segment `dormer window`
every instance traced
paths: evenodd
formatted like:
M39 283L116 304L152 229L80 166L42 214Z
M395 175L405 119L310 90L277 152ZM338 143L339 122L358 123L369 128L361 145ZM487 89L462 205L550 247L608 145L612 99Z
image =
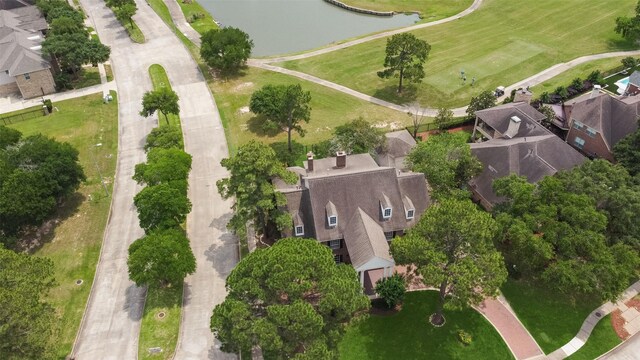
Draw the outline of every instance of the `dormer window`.
M380 206L381 210L382 218L386 220L391 218L392 216L392 208L391 203L388 197L383 192L382 197L380 200Z
M411 200L411 199L406 196L403 197L403 203L405 212L406 220L410 220L414 219L415 215L415 208Z
M296 211L293 215L293 219L294 231L295 236L303 236L304 234L304 225L301 215L300 217L300 212Z
M327 223L329 227L336 227L338 224L338 217L337 210L334 204L330 201L326 204L325 208L327 219Z
M304 226L302 225L297 225L299 226L295 226L295 235L298 236L303 236L304 234Z

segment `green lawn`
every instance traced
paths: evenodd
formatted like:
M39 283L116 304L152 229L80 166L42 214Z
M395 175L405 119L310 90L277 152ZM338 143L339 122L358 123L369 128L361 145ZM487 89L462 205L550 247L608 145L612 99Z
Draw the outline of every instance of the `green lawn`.
M501 289L507 299L521 321L535 339L546 354L554 351L569 342L578 332L585 318L596 308L602 304L595 299L584 298L574 302L556 292L547 289L542 285L509 279Z
M138 359L171 359L175 350L179 331L181 312L183 284L179 286L159 289L158 288L150 287L147 292L139 339L139 344ZM163 351L159 353L150 353L148 348L160 347ZM158 316L159 313L164 313L163 317Z
M101 93L80 98L53 103L60 110L49 116L22 121L9 126L22 132L25 136L41 133L72 144L79 152L79 158L87 178L78 191L61 208L55 216L62 221L49 233L43 236L45 244L35 252L35 256L51 257L55 265L55 278L58 284L51 292L49 298L60 318L58 329L52 342L56 358L64 359L69 353L81 320L92 283L110 207L111 197L106 196L99 177L99 168L110 195L116 166L118 126L117 101L103 105ZM82 285L75 285L77 278L84 281ZM112 93L115 101L117 95Z
M304 139L294 133L292 139L304 144L311 144L330 138L335 127L355 119L360 116L386 130L403 127L411 124L411 117L404 113L388 109L322 86L285 75L277 73L249 67L244 75L225 81L218 80L209 82L210 87L215 97L222 119L232 154L237 147L253 139L257 139L267 143L286 141L286 132L268 133L262 131L259 118L247 110L251 94L266 84L293 84L300 83L303 89L311 92L311 121L303 126L307 133Z
M315 57L284 63L285 67L305 72L349 87L364 93L398 103L405 103L416 97L422 105L455 107L467 104L470 98L484 89L492 89L500 85L507 86L560 62L564 62L583 55L636 48L633 42L625 41L613 31L615 18L622 15L632 15L635 0L611 0L593 1L573 0L556 1L548 0L485 0L479 10L461 19L444 24L411 32L432 45L430 56L425 65L426 77L420 85L408 90L401 97L396 93L397 79L381 80L375 73L383 68L386 39L380 39ZM467 83L463 85L459 77L461 68L466 72ZM470 83L474 76L477 83L472 87Z
M144 35L140 29L135 22L136 21L128 22L129 21L122 23L122 24L130 38L133 42L139 43L143 43L146 41Z
M610 315L608 315L600 320L592 332L586 344L582 348L572 355L566 358L570 360L593 360L621 343L621 341L616 334L613 328Z
M98 85L100 84L100 75L98 67L87 66L89 67L83 67L81 71L78 79L72 81L72 85L74 89L78 89L91 86Z
M434 21L454 15L464 10L472 4L474 0L342 0L342 2L353 6L371 10L384 11L407 12L419 12L423 21Z
M207 31L214 29L218 29L218 26L215 22L212 16L195 0L191 0L189 3L185 3L184 0L178 0L178 4L180 5L181 9L184 14L187 21L190 21L190 24L198 33L203 34ZM195 15L199 15L201 14L205 16L197 19L198 20L191 21L189 20Z
M498 333L487 320L473 309L445 312L446 324L439 329L430 325L428 318L436 309L437 293L432 291L408 292L401 312L391 316L379 316L373 315L364 321L350 326L339 346L340 358L344 360L395 359L407 360L412 359L493 359L500 360L513 358L508 348ZM472 335L473 341L470 345L464 345L458 340L457 333L461 329Z
M162 66L158 64L154 64L149 67L149 73L154 89L158 89L162 87L167 87L170 89L172 88L166 72ZM168 114L167 116L169 123L173 126L177 126L180 130L180 120L179 115ZM159 126L162 126L166 124L166 121L163 115L159 113Z
M107 82L114 80L113 72L112 69L111 65L107 64L105 64L104 67L105 67L105 71L107 80Z

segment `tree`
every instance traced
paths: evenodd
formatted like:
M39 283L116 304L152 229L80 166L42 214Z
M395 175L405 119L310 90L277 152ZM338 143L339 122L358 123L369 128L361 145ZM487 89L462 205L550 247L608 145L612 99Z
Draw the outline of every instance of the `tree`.
M175 126L164 126L160 127L157 127L151 130L150 134L147 136L146 141L144 148L147 153L154 148L175 148L182 149L184 148L181 131L179 127Z
M416 101L408 105L409 112L408 110L407 114L412 117L413 132L412 135L414 139L417 139L417 134L420 127L426 120L425 114L426 116L426 109L424 108Z
M622 59L621 62L624 68L628 69L632 69L638 65L638 59L637 59L633 57L626 57Z
M51 21L50 26L49 34L53 34L58 35L79 33L83 34L88 37L88 33L84 26L82 22L77 22L77 20L66 16L62 16L54 19Z
M384 300L388 307L388 308L393 309L399 303L403 300L406 290L405 284L405 280L403 276L397 273L396 273L390 277L381 279L376 282L375 288L375 292Z
M431 316L432 323L438 325L444 322L443 309L458 309L481 303L487 297L492 297L496 295L500 286L506 281L507 275L502 255L494 248L493 239L497 234L497 224L490 214L481 210L469 200L444 199L440 201L428 209L414 228L410 229L406 235L395 239L391 244L391 252L397 264L412 265L412 271L421 278L424 285L436 287L439 291L439 301L436 313Z
M622 36L623 38L631 40L636 40L640 38L640 0L635 8L635 16L631 17L619 17L615 19L616 25L614 31Z
M110 53L110 48L102 44L97 39L90 39L83 33L69 33L59 34L51 33L42 44L42 48L43 52L51 56L62 68L71 70L76 77L82 65L87 64L97 65L108 60Z
M468 120L469 119L475 119L475 112L493 107L496 105L496 98L493 92L489 90L485 90L476 96L472 98L469 105L466 110Z
M355 270L349 265L335 263L331 250L314 239L287 238L278 241L271 247L257 250L246 257L234 268L226 281L228 294L224 302L215 307L211 321L211 330L221 342L223 351L248 353L253 347L259 347L267 359L331 359L337 356L337 346L347 324L369 308L369 300L362 292Z
M149 150L147 157L147 162L136 165L133 179L142 184L153 186L161 183L165 183L179 190L186 196L187 184L187 179L191 168L192 160L192 156L180 149L174 148L167 149L158 148Z
M201 46L200 53L202 57L209 66L225 74L236 72L244 66L251 53L253 47L253 43L248 34L237 28L231 27L225 27L221 29L212 29L203 34L201 38Z
M132 17L136 14L137 10L137 6L136 6L135 2L127 2L115 10L115 14L118 20L122 22L128 21L129 22L131 26L133 26Z
M438 131L444 131L446 125L451 123L454 119L454 115L453 111L447 108L440 108L435 118L434 119L434 123L437 127Z
M6 149L8 146L12 146L17 144L21 140L22 134L18 130L12 129L5 126L0 126L0 150Z
M140 115L146 117L150 116L158 110L165 118L166 124L170 125L167 114L178 115L180 110L178 101L179 101L178 95L172 90L166 87L161 87L153 91L148 91L143 95L142 104L143 109L141 110Z
M402 93L403 87L403 80L406 79L411 82L418 83L425 77L424 64L432 47L426 41L419 39L410 33L400 33L393 36L387 40L386 50L386 56L384 62L385 69L377 73L380 78L386 78L395 77L399 78L398 93Z
M344 151L349 154L375 153L375 151L385 145L386 138L380 129L376 128L361 117L350 122L339 126L334 129L334 135L332 141L331 151L334 153L338 151Z
M189 200L181 191L174 188L167 184L161 184L153 186L147 186L134 197L134 203L137 209L140 222L140 225L145 231L148 234L155 230L167 229L177 227L185 221L187 215L191 210L191 204Z
M468 197L469 193L464 189L469 180L479 174L482 170L482 165L479 160L472 155L468 143L468 134L463 132L443 133L431 136L426 141L418 143L408 155L407 164L414 171L424 173L427 180L432 189L434 197Z
M229 158L222 159L221 164L230 172L230 177L218 180L216 184L219 192L224 199L234 198L235 202L232 206L234 213L227 226L241 237L246 235L246 225L251 221L259 234L267 234L270 224L274 224L279 231L291 226L292 222L290 215L279 209L286 204L286 199L283 194L275 190L272 179L276 177L293 184L297 181L297 175L287 170L283 164L278 161L275 152L268 146L259 142L252 141L239 148L236 154Z
M613 152L616 161L626 168L631 175L634 176L640 173L640 130L636 130L636 131L628 135L614 145ZM639 123L640 125L640 119L638 119Z
M187 275L194 273L196 269L196 260L190 247L189 240L182 229L175 228L153 232L132 243L129 248L129 256L127 261L129 274L129 278L139 286L156 286L177 285L181 283Z
M607 244L607 215L597 208L597 203L592 194L575 191L576 188L600 176L595 174L591 180L587 179L569 187L568 182L577 180L577 175L568 176L561 174L544 178L535 185L528 183L526 179L515 175L495 180L494 187L497 195L507 200L495 209L500 228L497 243L505 255L509 268L522 275L543 281L548 287L577 298L586 294L604 300L614 300L626 289L640 262L637 250L622 242ZM586 190L595 191L599 185Z
M49 291L54 285L54 273L53 264L50 259L15 252L5 249L0 244L0 325L0 339L0 358L12 360L23 359L42 359L50 356L50 341L56 319L55 310L45 299Z
M264 86L259 90L252 94L249 107L252 112L258 115L263 115L267 120L270 125L279 129L286 129L288 137L288 151L292 152L291 141L291 133L294 129L302 138L305 134L305 130L301 127L301 122L309 123L310 117L310 106L311 96L309 91L303 91L299 84L293 85L269 85Z
M549 106L547 105L543 105L537 110L545 116L545 119L542 121L548 124L552 124L556 117L555 111Z

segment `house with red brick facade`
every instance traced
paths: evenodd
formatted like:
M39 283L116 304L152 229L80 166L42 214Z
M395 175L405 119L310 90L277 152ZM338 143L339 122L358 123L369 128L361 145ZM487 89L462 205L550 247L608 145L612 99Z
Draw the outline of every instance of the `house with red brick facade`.
M424 174L404 171L392 166L381 166L368 154L348 155L339 151L334 158L316 159L310 153L303 167L290 167L289 170L298 174L298 183L290 185L278 179L274 180L276 188L285 195L287 202L284 210L290 214L293 220L291 228L283 232L283 236L314 238L333 249L335 261L351 264L359 274L361 284L370 294L378 278L392 276L395 264L389 252L389 244L395 236L401 235L416 223L430 203L430 199Z
M616 143L629 134L635 131L638 126L637 121L640 114L640 96L623 96L619 98L596 88L591 92L583 95L564 104L565 117L569 127L566 142L587 156L593 158L603 158L614 162L612 150Z

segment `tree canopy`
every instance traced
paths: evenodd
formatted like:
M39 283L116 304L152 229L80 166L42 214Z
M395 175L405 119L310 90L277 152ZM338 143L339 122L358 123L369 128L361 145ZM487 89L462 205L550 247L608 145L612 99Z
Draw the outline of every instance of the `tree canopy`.
M217 181L218 191L225 200L234 197L235 201L232 207L234 214L227 226L240 236L244 236L247 223L252 222L258 234L267 234L270 225L274 224L279 231L292 226L292 220L289 214L279 209L286 204L286 199L283 194L275 190L272 179L277 177L288 183L295 183L297 175L287 170L283 164L279 162L273 149L263 143L252 141L239 148L236 154L221 161L222 166L226 168L230 173L229 177Z
M640 0L635 7L635 15L631 17L618 17L616 20L615 32L619 34L623 37L630 40L636 40L640 39Z
M496 106L496 98L493 92L489 90L485 90L476 96L472 97L469 105L466 110L467 116L468 118L473 119L475 118L475 112L481 110L487 109Z
M439 306L432 320L434 324L441 324L443 320L443 309L458 309L473 305L477 305L487 297L492 297L496 295L500 286L506 281L507 275L502 255L494 248L493 241L498 229L495 221L490 214L481 210L469 200L444 199L433 205L425 212L415 227L410 229L405 236L394 239L391 245L391 252L397 264L412 265L413 272L421 278L424 284L439 289Z
M334 129L334 136L331 141L331 150L334 154L338 151L344 151L349 154L375 153L376 149L384 148L386 138L383 132L361 117L350 122L339 126Z
M161 87L156 90L144 92L142 102L142 109L139 115L147 117L158 111L164 116L167 125L170 125L167 115L170 114L179 115L180 108L178 103L179 99L177 93L167 87Z
M129 278L139 286L148 285L155 286L176 285L181 283L187 275L194 273L196 269L196 260L190 247L189 241L182 229L173 228L153 232L133 242L128 249L129 255L127 262L129 271Z
M637 213L640 202L636 191L630 192L627 176L620 175L619 169L602 160L587 163L573 171L558 174L552 177L546 177L535 185L527 182L524 178L514 175L494 181L494 188L497 195L505 197L506 202L496 207L496 218L501 228L498 243L504 254L510 269L522 275L544 281L549 287L571 295L588 294L604 300L614 300L629 284L629 280L634 277L640 261L637 248L637 226L628 222ZM632 196L626 201L620 198L627 195ZM629 224L629 229L624 229L625 224Z
M615 159L628 170L629 173L633 176L640 174L640 128L634 132L628 135L614 145L613 152Z
M468 143L468 134L463 132L450 133L447 132L430 136L426 141L418 143L409 154L406 161L413 171L424 173L435 198L452 197L469 198L469 193L465 189L468 181L482 171L482 165L479 160L472 155Z
M394 77L399 78L398 93L402 93L404 79L416 83L421 82L425 75L424 64L432 47L426 41L419 39L410 33L399 33L387 39L386 52L384 63L385 69L376 74L381 78L387 78Z
M191 210L191 204L187 197L179 190L174 188L167 184L162 183L154 186L148 186L141 190L134 198L134 203L137 208L140 224L147 234L157 230L168 229L177 227L185 221L187 215Z
M49 341L53 332L56 317L54 308L45 301L48 292L54 285L54 273L53 264L50 259L22 254L5 249L0 244L0 325L0 358L9 360L26 359L40 359L47 358L51 355Z
M221 29L212 29L203 34L201 38L201 46L200 53L202 57L209 66L225 74L234 73L241 69L245 64L247 59L250 57L254 42L250 39L248 34L237 28L231 27L225 27Z
M222 344L222 350L230 352L248 351L256 346L260 347L266 358L279 359L329 359L337 357L337 345L348 323L369 308L369 300L363 293L355 271L350 265L336 264L329 248L312 239L289 238L280 240L271 247L257 250L242 260L233 270L226 281L228 294L224 302L215 307L211 321L211 329Z
M174 148L183 149L183 141L181 131L179 127L175 126L164 126L153 128L147 137L144 148L147 153L153 148Z
M180 149L174 148L165 149L161 148L154 148L149 151L147 155L147 163L136 164L134 178L139 184L146 184L151 186L165 183L176 189L180 190L186 196L188 174L191 170L192 156Z
M288 151L292 152L291 141L291 132L295 130L300 136L305 136L305 131L301 125L302 122L309 123L311 108L310 106L311 96L309 91L303 91L302 87L298 84L294 85L274 85L268 84L252 94L249 107L252 112L258 115L262 115L266 118L268 126L279 129L286 129L288 137Z

